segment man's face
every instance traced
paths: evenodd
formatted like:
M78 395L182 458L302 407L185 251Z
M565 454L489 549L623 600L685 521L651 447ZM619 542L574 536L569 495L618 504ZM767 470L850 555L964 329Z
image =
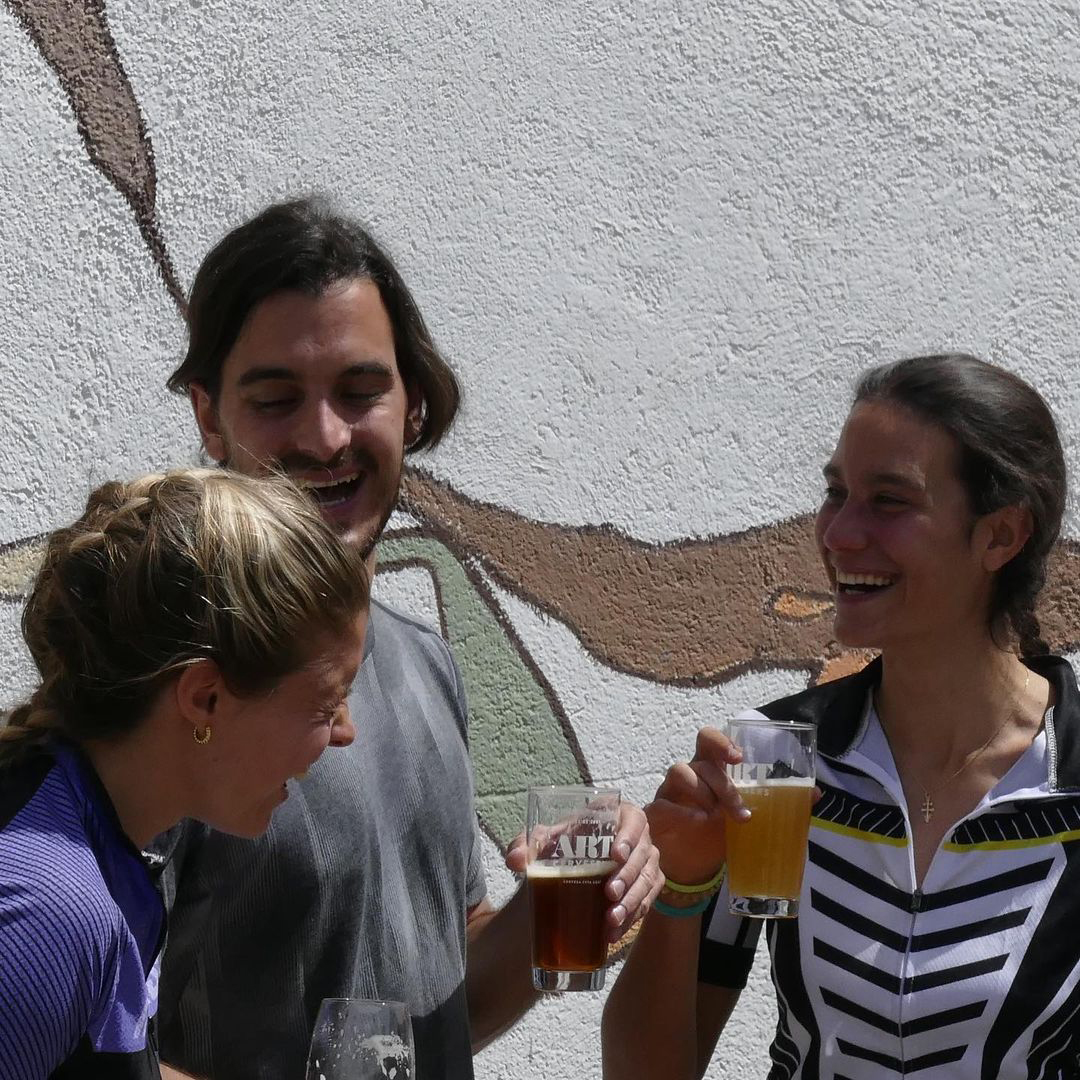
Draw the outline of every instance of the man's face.
M376 285L368 280L352 279L334 284L318 298L288 290L271 295L254 308L223 365L218 401L212 401L203 387L193 384L192 397L206 452L217 461L243 472L260 474L278 466L313 494L329 524L345 539L367 553L373 547L396 502L405 447L420 431L420 396L404 386L397 364L391 323Z

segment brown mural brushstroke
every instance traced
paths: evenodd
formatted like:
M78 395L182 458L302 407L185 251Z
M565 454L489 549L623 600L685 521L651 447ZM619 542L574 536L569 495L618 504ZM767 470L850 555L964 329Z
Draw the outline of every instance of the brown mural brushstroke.
M104 0L4 0L58 78L74 112L79 133L92 163L126 200L165 285L181 314L186 312L186 297L174 271L156 215L156 176L152 146L141 111L106 20Z
M505 510L473 502L416 470L408 470L405 504L425 522L421 529L394 530L386 536L432 535L444 542L465 565L468 576L543 690L565 733L573 730L557 696L472 564L483 566L504 588L553 615L570 628L596 658L618 670L662 682L701 685L725 681L744 671L791 667L808 670L814 679L827 679L851 672L866 662L869 654L839 649L830 636L831 611L819 591L781 585L747 597L745 588L732 597L722 595L722 581L708 563L750 544L752 560L773 568L758 575L775 577L806 564L790 557L792 538L809 545L808 521L802 519L729 537L648 546L609 529L575 529L537 523ZM1080 650L1080 542L1065 539L1052 553L1038 614L1050 650L1060 654ZM0 602L20 603L27 594L45 539L44 533L0 545ZM726 614L727 624L687 622L680 635L669 614L688 608L687 591L707 597L712 607ZM651 624L662 625L671 651L680 650L682 664L646 651ZM646 590L636 593L606 567L635 563L628 580L641 581L648 574L676 573L670 580L654 576ZM813 628L807 640L763 632L768 620ZM563 576L557 562L561 545L577 555L578 570ZM603 638L613 618L626 618L628 631ZM691 546L696 560L680 564L670 556ZM604 541L598 556L592 556L588 548L595 533ZM384 564L387 570L412 564L406 560ZM646 645L627 648L636 633ZM702 626L716 636L706 639L697 633ZM687 573L688 566L703 576L696 582ZM596 580L581 580L594 567ZM574 740L574 757L584 763Z
M1080 542L1070 539L1059 542L1049 561L1046 583L1041 593L1037 613L1043 636L1052 652L1059 654L1075 651L1080 647Z
M597 659L614 669L667 684L714 685L749 670L802 667L816 676L833 676L865 660L865 654L849 654L832 639L832 613L813 539L813 518L809 515L725 536L652 545L629 537L610 526L573 527L535 522L499 507L469 499L421 471L409 469L404 484L404 506L463 559L476 558L499 584L566 624ZM1080 637L1080 544L1067 540L1054 554L1040 612L1048 640L1057 651L1071 651Z
M592 654L613 669L664 683L706 685L724 681L745 670L778 666L820 669L823 660L839 651L831 639L831 609L791 599L820 597L824 583L812 540L812 521L809 516L729 536L656 545L634 540L610 526L571 527L538 523L501 508L471 500L416 469L405 476L405 507L463 555L476 557L497 582L568 625ZM795 602L799 618L782 613Z

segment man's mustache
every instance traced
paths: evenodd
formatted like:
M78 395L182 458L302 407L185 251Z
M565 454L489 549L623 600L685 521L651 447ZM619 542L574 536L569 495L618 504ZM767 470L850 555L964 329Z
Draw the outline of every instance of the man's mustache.
M376 471L377 467L373 457L366 452L350 449L336 455L327 461L299 453L293 453L267 459L267 464L271 472L281 472L292 475L298 473L308 474L325 472L328 478L334 473L344 469L368 473Z

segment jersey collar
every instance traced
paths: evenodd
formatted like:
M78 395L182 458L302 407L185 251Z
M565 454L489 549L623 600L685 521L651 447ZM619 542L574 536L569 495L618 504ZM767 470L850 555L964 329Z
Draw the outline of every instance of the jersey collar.
M793 696L765 706L758 711L775 719L797 720L816 724L818 731L818 751L826 756L841 760L860 740L867 718L870 693L881 681L882 661L877 658L856 674L811 688ZM1024 664L1049 681L1054 689L1055 705L1048 715L1045 726L1049 760L1049 791L1054 792L1080 791L1080 697L1075 674L1070 663L1058 656L1025 657Z

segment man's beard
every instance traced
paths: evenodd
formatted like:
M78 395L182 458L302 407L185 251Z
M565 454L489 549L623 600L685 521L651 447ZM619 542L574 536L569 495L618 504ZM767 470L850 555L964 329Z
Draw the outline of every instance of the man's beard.
M395 495L386 508L376 528L357 545L363 558L367 560L372 554L389 520L397 506L400 489L400 471L399 469L398 481L395 487Z
M399 501L401 478L403 466L401 462L392 486L393 495L387 502L375 527L358 540L352 541L366 560L371 556ZM295 482L294 470L306 469L310 472L322 469L329 471L339 467L347 457L327 464L294 455L286 458L270 458L259 462L263 474L283 474ZM221 439L225 457L214 463L223 468L232 468L233 451L229 441L222 434ZM341 536L357 526L355 522L338 523L322 515L328 526ZM351 455L351 463L371 477L375 471L369 467L372 459L366 455L362 463L357 455ZM303 489L313 503L322 510L319 500L310 493L310 489ZM252 455L248 455L249 460L256 460Z

